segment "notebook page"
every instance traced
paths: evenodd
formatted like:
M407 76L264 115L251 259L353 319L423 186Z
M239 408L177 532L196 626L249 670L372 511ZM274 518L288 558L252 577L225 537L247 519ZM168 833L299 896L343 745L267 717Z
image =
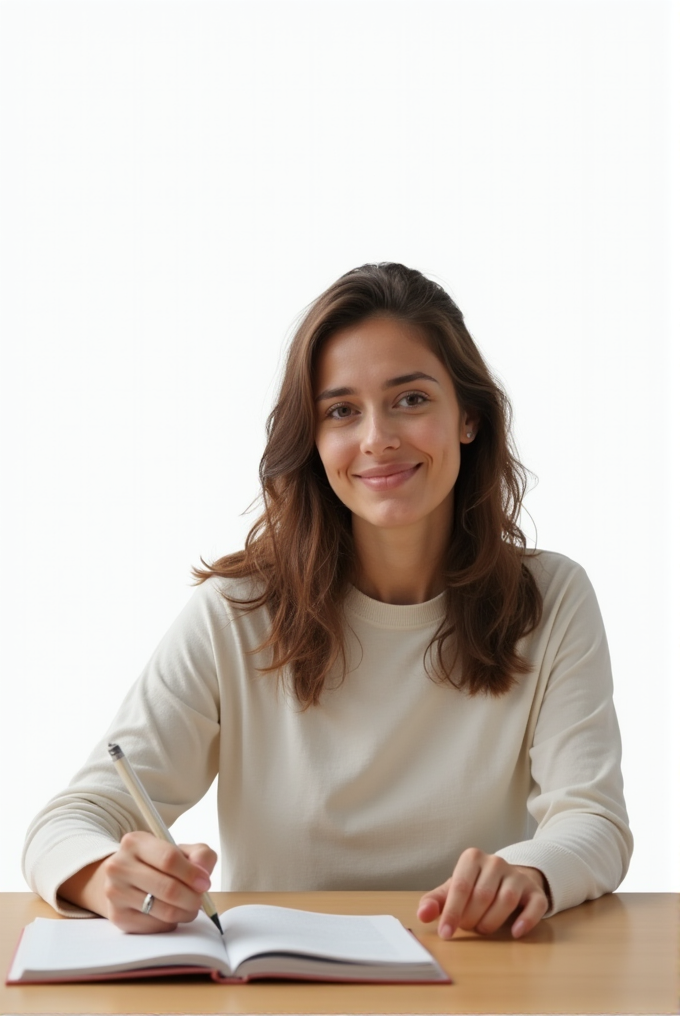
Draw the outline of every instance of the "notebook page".
M263 905L244 905L220 914L230 966L233 970L246 959L257 954L290 952L354 962L392 964L408 963L431 962L429 954L403 927L397 919L389 915L366 916L330 915Z
M86 976L88 972L111 972L163 965L168 963L199 964L226 970L226 957L223 940L208 917L203 914L190 924L180 926L171 933L143 935L126 934L106 919L58 920L38 918L24 930L10 976L19 977L22 970L50 971L57 975L71 973Z

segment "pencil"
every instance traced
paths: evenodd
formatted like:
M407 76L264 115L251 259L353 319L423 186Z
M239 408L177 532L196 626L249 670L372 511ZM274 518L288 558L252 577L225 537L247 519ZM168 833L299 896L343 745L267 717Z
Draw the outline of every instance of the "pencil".
M108 750L114 764L121 778L137 805L150 829L155 836L176 846L173 838L152 801L119 745L114 743L109 743ZM217 910L209 894L206 892L202 894L202 907L218 929L221 935L223 931Z

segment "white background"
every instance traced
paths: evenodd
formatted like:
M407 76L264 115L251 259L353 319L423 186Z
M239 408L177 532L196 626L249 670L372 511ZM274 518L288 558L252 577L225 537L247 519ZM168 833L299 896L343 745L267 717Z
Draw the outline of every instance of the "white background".
M416 2L217 2L6 0L0 6L2 437L2 677L0 890L25 889L18 864L25 827L41 805L71 777L189 594L190 565L239 548L253 517L240 515L257 494L257 468L284 344L300 311L340 274L364 261L399 260L440 280L459 302L473 335L514 400L519 454L540 479L527 501L529 542L565 553L584 564L598 593L610 640L624 750L624 777L636 849L624 890L680 891L677 718L677 480L677 301L678 150L678 5L658 1ZM178 838L218 843L211 798L179 821Z

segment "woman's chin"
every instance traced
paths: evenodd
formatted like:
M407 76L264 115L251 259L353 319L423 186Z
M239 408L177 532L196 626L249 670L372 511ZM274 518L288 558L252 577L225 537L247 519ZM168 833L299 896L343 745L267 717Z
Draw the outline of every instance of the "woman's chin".
M396 506L383 505L380 509L361 513L353 512L353 523L355 528L369 527L379 530L391 530L408 529L426 522L427 516L421 512L406 509L403 505Z

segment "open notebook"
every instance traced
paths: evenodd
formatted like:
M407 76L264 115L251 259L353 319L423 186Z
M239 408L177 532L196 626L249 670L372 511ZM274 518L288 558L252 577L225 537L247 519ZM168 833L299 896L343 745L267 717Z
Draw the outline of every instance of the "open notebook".
M181 925L171 933L144 935L126 934L105 919L81 919L61 920L38 918L24 929L7 978L7 984L102 980L201 973L210 975L215 981L239 983L261 978L370 982L431 982L450 983L450 979L423 946L392 915L354 916L323 914L258 904L235 907L220 915L224 937L202 911L192 923Z

